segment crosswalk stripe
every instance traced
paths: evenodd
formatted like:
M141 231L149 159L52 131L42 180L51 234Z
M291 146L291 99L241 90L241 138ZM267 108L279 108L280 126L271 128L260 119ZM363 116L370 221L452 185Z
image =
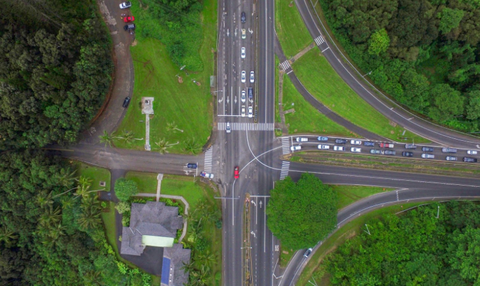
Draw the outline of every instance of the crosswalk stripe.
M212 164L213 150L214 149L210 148L205 152L204 167L204 171L208 173L212 173Z
M282 151L283 155L290 154L290 141L288 137L286 138L284 138L286 137L282 138Z
M325 42L325 41L322 36L321 34L320 36L319 36L316 38L315 39L316 44L319 46L324 42Z
M288 175L290 163L289 161L282 161L282 167L281 169L280 180L286 179L284 178Z
M291 67L290 62L287 60L285 61L280 64L281 68L285 71Z
M275 127L275 123L245 123L241 122L243 123L230 123L231 130L234 131L248 130L251 131L273 131ZM226 123L224 122L219 122L217 126L218 130L222 131L226 129Z

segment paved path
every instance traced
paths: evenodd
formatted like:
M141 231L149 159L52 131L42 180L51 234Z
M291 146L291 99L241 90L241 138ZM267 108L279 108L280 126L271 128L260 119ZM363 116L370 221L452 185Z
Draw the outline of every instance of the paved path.
M156 201L158 202L160 197L161 187L161 183L163 178L163 174L159 173L157 176L157 188Z

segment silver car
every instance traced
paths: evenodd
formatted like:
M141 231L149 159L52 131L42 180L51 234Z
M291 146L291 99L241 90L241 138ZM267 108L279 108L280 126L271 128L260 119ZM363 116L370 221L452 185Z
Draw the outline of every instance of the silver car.
M241 117L245 117L246 111L245 105L242 105L241 110Z
M355 147L351 147L351 152L356 153L360 153L361 152L361 148Z
M119 5L120 9L126 9L131 7L132 6L131 2L127 1L128 2L124 2L120 4Z
M227 122L226 125L226 133L231 133L231 127L229 122Z
M251 118L253 117L253 106L248 106L248 117Z
M245 47L241 47L241 57L243 60L246 56L246 51Z
M330 145L325 145L319 144L317 147L318 149L323 150L328 150L330 149Z
M244 103L245 103L246 99L246 94L245 90L242 90L241 93L241 102Z
M427 159L433 159L436 157L432 154L423 153L421 156L422 158Z
M254 83L254 71L251 71L250 74L250 83Z
M241 82L244 83L246 82L246 71L244 70L242 70L241 75Z

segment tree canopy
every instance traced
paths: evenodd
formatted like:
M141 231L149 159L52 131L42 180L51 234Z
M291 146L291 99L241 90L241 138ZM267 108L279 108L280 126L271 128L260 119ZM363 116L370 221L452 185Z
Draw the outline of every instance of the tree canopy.
M336 226L337 218L337 209L336 207L338 199L337 193L328 186L323 184L318 178L311 174L304 173L296 184L290 177L286 177L285 180L276 182L275 187L270 193L271 196L266 209L267 217L267 224L272 232L281 242L286 247L294 250L311 247L315 245L321 240L325 238Z
M138 193L139 190L135 181L124 178L120 178L116 180L115 185L115 193L117 197L119 200L124 202L128 201L130 197Z
M444 204L423 206L399 216L393 215L387 215L367 221L369 232L363 230L355 237L348 240L327 258L327 271L331 274L330 282L334 285L453 285L457 286L478 285L480 281L480 205L472 202L449 202Z

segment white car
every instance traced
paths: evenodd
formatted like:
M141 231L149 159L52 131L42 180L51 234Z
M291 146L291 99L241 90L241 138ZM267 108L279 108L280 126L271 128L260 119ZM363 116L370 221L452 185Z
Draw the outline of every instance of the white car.
M350 145L360 145L363 143L359 140L354 140L352 139L350 143L352 144Z
M241 102L244 103L245 103L246 99L246 94L245 90L242 90L241 93Z
M246 30L245 29L241 29L241 37L242 39L246 39Z
M205 173L207 172L203 171L200 173L200 176L207 178L212 179L214 178L214 174L210 173Z
M250 74L250 83L254 83L254 71L251 71Z
M243 60L246 56L246 51L245 47L241 47L241 57Z
M308 142L308 138L304 137L296 137L296 142Z
M467 154L472 155L476 155L479 153L475 150L467 150Z
M295 145L290 147L291 151L297 151L301 150L301 146L299 145Z
M425 153L421 155L422 158L427 159L433 159L436 157L432 154L429 154Z
M131 7L132 6L131 2L127 1L128 2L124 2L120 4L119 5L120 9L126 9Z
M244 70L242 70L241 75L241 82L244 83L246 82L246 71Z
M355 147L351 147L351 152L356 153L360 153L361 152L361 148Z
M334 146L333 150L336 151L345 151L345 150L344 146Z
M330 149L330 145L325 145L320 144L317 148L321 150L329 150Z
M242 105L241 108L241 116L244 117L245 117L246 112L246 108L245 105Z
M227 122L226 125L226 133L231 133L231 127L229 122Z
M248 106L248 117L251 118L253 117L253 106Z

